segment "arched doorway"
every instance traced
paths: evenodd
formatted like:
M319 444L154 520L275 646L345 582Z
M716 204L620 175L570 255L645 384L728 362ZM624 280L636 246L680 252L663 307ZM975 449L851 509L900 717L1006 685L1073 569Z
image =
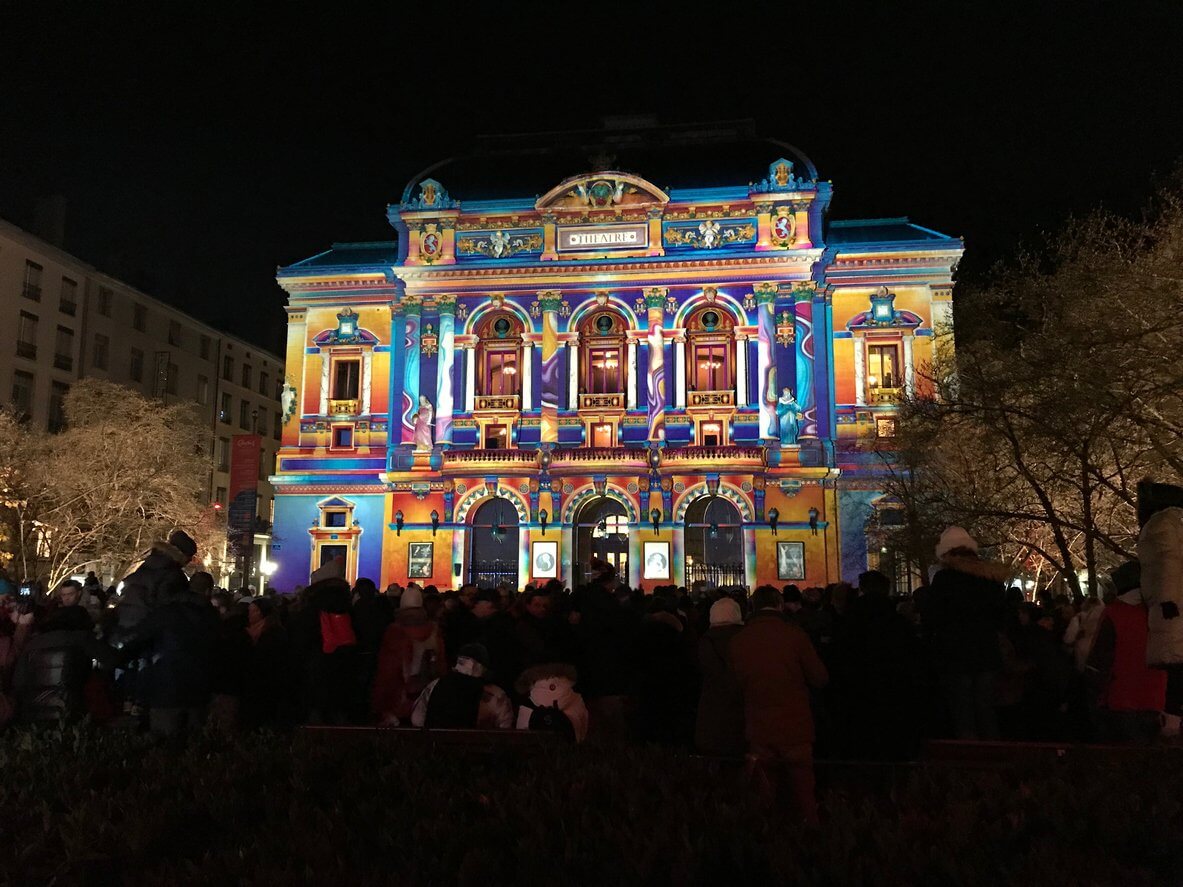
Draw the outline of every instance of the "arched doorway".
M519 574L519 529L518 514L512 503L505 498L495 497L484 502L476 509L469 527L468 581L482 587L493 587L505 580L517 587Z
M574 548L572 568L575 586L585 583L588 577L590 558L596 557L615 566L620 581L627 583L629 543L628 517L625 506L617 500L603 495L580 506L573 529Z
M741 516L736 506L725 498L707 496L694 500L686 509L684 542L685 560L685 583L688 588L696 581L705 581L715 586L746 585L743 533Z

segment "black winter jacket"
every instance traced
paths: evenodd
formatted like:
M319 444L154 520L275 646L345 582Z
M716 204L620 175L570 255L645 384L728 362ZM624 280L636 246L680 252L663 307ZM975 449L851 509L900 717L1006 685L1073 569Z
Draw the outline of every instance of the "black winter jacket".
M92 629L67 625L66 620L58 620L61 627L35 633L28 641L15 668L13 681L18 717L25 722L50 721L80 717L86 713L84 687L95 660L103 667L111 666L114 659L112 649L95 638Z
M1009 573L1005 567L973 557L948 557L933 578L922 615L923 627L930 640L935 665L943 673L979 673L997 671L1001 668L1000 632L1002 628L1004 607L1004 587L1002 582Z
M146 676L145 700L152 707L198 707L209 702L219 623L214 609L202 596L187 591L162 601L136 628L124 646L124 656L148 655L151 661Z

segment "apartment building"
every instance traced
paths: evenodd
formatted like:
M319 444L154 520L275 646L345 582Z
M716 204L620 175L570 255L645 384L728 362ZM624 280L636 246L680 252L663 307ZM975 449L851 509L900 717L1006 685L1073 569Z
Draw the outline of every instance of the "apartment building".
M230 441L235 434L257 432L263 437L259 477L255 565L267 562L274 493L268 479L274 470L281 429L279 394L284 379L282 359L251 344L213 328L99 270L13 224L0 219L0 396L36 427L58 430L64 424L63 403L71 383L86 376L108 379L166 402L191 401L208 424L214 462L206 494L207 502L228 505Z

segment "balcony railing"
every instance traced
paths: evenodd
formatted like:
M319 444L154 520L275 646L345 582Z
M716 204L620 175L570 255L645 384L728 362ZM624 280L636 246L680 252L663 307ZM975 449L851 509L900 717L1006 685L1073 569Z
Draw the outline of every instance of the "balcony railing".
M894 388L879 387L868 389L867 398L869 404L895 404L899 402L902 394L902 388Z
M456 464L479 463L483 464L494 463L532 463L536 461L538 455L534 449L473 449L471 450L452 450L443 452L443 461L445 465Z
M555 449L552 453L552 462L557 463L620 462L633 461L643 462L647 456L647 452L642 448L619 447L579 447Z
M747 466L764 464L764 450L758 447L722 446L688 446L686 447L670 447L663 453L663 462L680 462L687 461L721 463L730 466Z
M16 352L18 356L35 360L37 352L37 347L35 343L23 341L18 341L16 345Z
M475 396L475 410L480 411L519 411L520 397L516 395Z
M41 288L39 285L30 283L24 283L22 291L22 295L26 298L39 302L41 299Z
M735 406L735 393L731 390L723 390L719 391L688 391L688 407L724 407Z
M53 363L55 368L68 371L72 370L73 360L72 356L69 355L55 354Z
M329 413L332 415L345 415L352 416L358 414L358 401L355 397L354 399L333 399L329 401Z
M626 402L624 393L581 393L579 397L579 409L624 409Z

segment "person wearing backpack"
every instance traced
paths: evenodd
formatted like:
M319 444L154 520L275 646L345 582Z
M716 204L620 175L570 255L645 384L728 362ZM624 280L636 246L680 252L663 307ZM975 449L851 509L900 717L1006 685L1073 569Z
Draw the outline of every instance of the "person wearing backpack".
M586 739L589 721L588 712L581 695L574 690L577 674L573 666L563 663L554 663L534 666L521 673L515 687L527 700L518 711L517 729L542 730L559 733L570 741L580 743Z
M447 665L442 632L436 622L429 618L423 604L422 592L413 584L402 594L395 619L383 634L371 698L372 712L380 726L397 726L410 718L416 701L430 682L447 674Z
M336 557L311 575L312 583L303 591L307 604L293 623L294 651L304 665L304 687L306 714L309 723L343 724L348 722L357 704L356 661L357 644L351 621L351 589L344 577L344 560Z
M730 647L732 640L743 628L742 612L738 603L730 597L723 597L713 603L709 611L709 629L698 641L698 658L701 675L701 686L695 726L695 748L705 754L737 757L743 755L746 749L743 694L731 663Z

